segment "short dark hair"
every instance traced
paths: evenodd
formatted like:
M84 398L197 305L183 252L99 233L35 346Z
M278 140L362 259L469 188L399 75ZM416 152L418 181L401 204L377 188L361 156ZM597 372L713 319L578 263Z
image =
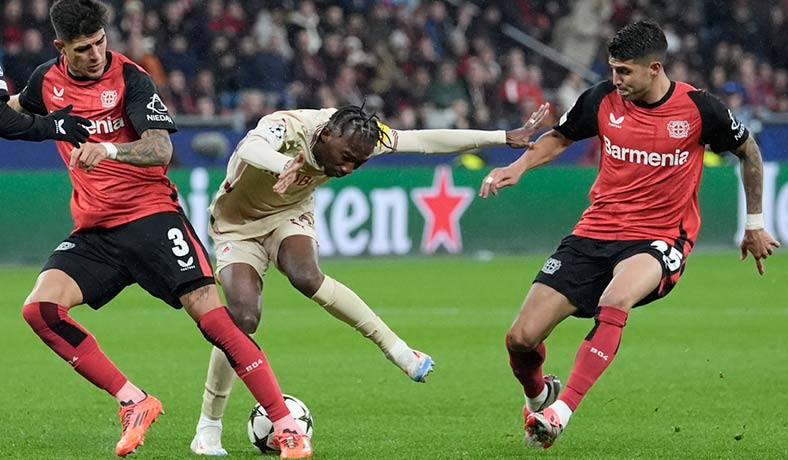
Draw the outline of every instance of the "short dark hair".
M610 57L619 61L636 60L654 56L661 60L665 59L667 48L667 41L664 33L657 23L649 20L644 20L630 24L619 30L615 34L608 43L608 52Z
M340 137L347 135L373 148L379 143L384 145L388 145L389 137L382 127L376 114L369 114L365 111L363 106L348 105L340 108L330 117L326 127L333 134Z
M72 41L79 37L84 36L91 35L97 32L106 25L108 16L107 11L107 7L99 1L95 0L56 0L50 9L50 18L57 37L59 39L68 42Z

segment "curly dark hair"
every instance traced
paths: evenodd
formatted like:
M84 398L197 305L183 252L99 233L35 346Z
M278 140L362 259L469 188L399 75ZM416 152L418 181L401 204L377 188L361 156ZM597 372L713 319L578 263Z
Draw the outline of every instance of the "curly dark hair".
M329 130L335 135L339 137L347 135L362 143L373 148L379 143L383 145L389 146L389 136L382 128L379 120L376 114L369 114L365 111L363 106L348 105L339 108L330 118L325 129Z
M68 42L72 41L79 37L94 34L106 25L108 16L107 11L107 7L99 1L95 0L56 0L50 9L50 18L57 37L61 40Z
M608 48L609 56L619 61L636 60L655 57L661 61L665 59L667 48L667 41L664 33L657 23L649 20L643 20L628 25L618 31L611 39L608 43Z

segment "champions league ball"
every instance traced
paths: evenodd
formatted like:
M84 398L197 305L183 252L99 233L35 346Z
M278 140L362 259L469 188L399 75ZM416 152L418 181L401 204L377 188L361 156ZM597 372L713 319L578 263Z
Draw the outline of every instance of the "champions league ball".
M279 452L279 447L275 444L273 435L274 431L273 424L264 408L258 403L253 408L249 417L248 424L248 435L251 443L259 449L263 453ZM300 429L307 437L312 438L313 430L313 420L310 411L304 403L295 397L284 394L284 400L292 415Z

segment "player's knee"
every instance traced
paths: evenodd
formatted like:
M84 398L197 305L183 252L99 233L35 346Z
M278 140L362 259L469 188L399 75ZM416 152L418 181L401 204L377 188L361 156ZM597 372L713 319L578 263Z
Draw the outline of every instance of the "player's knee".
M304 295L311 298L318 290L324 278L323 273L316 267L307 269L297 270L287 274L290 283L300 292Z
M227 299L227 304L228 310L235 324L244 332L248 334L254 333L259 325L261 314L260 300L259 291L256 296L251 294L238 296L233 295L229 290L225 292Z
M538 337L532 334L528 334L527 331L520 329L510 329L506 336L506 344L508 349L515 351L525 352L534 350L538 347L542 340L541 337Z
M600 297L599 304L600 306L604 306L611 307L623 310L629 310L633 306L635 302L628 296L623 293L615 292L606 292Z
M36 333L37 333L50 327L50 323L59 323L60 319L57 305L49 302L31 302L23 306L22 311L22 315L25 320Z
M250 311L248 309L237 314L233 314L234 323L246 334L252 334L256 331L260 321L260 309Z
M36 302L37 303L28 303L22 307L22 315L25 320L30 326L32 328L36 330L38 325L42 320L42 315L40 311L40 304Z

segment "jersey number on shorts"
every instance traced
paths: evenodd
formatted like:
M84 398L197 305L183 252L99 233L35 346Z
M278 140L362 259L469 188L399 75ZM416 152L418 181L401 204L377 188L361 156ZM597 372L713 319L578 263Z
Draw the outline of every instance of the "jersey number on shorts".
M651 246L655 248L661 252L664 264L668 271L674 272L680 268L683 255L678 249L661 240L656 240L651 243Z
M168 238L173 241L174 245L172 249L173 254L177 257L181 257L187 255L190 251L189 247L187 243L183 238L183 234L180 229L176 228L171 228L168 232Z

